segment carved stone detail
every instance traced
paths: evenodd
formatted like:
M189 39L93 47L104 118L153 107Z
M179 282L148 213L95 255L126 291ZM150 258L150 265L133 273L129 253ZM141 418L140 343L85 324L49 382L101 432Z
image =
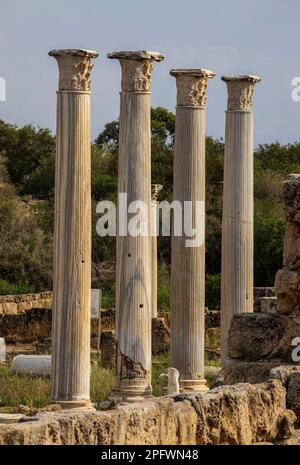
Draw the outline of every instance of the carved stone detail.
M152 201L157 201L161 191L163 188L163 186L159 184L152 184L151 187L151 191Z
M149 92L151 85L151 74L153 69L153 65L152 61L148 60L139 61L126 59L126 60L121 59L120 61L122 69L122 81L121 86L123 91Z
M48 53L57 59L59 70L59 90L66 91L78 91L89 92L91 82L89 78L93 67L90 59L98 57L98 52L89 51L80 49L78 50L69 49L71 50L54 50Z
M226 82L228 91L227 111L252 111L253 105L253 96L254 88L256 83L260 82L260 78L256 76L252 76L223 76L222 80Z
M206 95L207 85L208 79L214 77L215 73L205 69L200 69L196 70L192 69L174 69L170 71L171 75L176 77L177 89L177 106L185 106L190 107L205 108L207 98Z
M135 51L131 52L117 52L109 53L107 56L112 59L118 59L120 62L122 70L121 90L127 92L150 92L151 84L151 75L153 68L153 61L161 61L165 58L157 52L143 51Z

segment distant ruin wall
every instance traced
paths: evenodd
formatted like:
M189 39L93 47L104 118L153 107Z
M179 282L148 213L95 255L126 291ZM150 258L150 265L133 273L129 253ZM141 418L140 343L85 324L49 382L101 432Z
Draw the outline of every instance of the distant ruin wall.
M33 308L52 308L52 294L51 290L46 292L31 294L9 295L0 296L0 315L9 314L17 314L22 313ZM274 297L274 288L270 287L261 287L259 288L254 288L254 311L260 312L260 298L265 297ZM161 316L166 316L160 312ZM170 322L166 320L167 325ZM219 327L219 320L217 325Z
M43 293L31 294L9 295L0 296L0 315L7 314L16 314L23 313L28 310L34 308L46 308L52 306L52 292L41 292Z

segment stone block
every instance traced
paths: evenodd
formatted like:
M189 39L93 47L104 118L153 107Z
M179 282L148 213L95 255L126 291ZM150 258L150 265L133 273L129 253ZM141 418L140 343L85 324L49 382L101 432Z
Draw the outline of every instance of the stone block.
M265 297L274 297L275 295L274 291L274 287L254 287L254 312L260 312L260 298Z
M21 414L12 414L0 413L0 424L9 424L18 423L24 416Z
M28 374L38 376L50 376L51 372L51 356L47 355L19 355L13 358L11 369L13 373L24 374Z
M98 411L76 413L72 412L46 413L38 415L38 421L8 425L0 425L0 444L19 445L47 445L54 444L75 445L170 445L215 445L220 444L243 445L281 440L291 438L294 432L295 414L286 408L286 392L279 380L272 380L262 385L241 384L216 388L201 395L181 394L177 396L157 398L147 401L119 406L114 411L104 412Z
M259 309L260 313L265 313L272 314L276 313L277 307L277 298L275 297L261 297L259 300Z
M282 366L272 369L270 373L270 379L277 379L281 381L285 387L287 392L287 407L295 413L297 417L297 423L300 424L300 364L298 365Z
M275 289L277 300L277 312L284 314L296 313L300 314L300 271L290 270L288 268L284 268L278 271L276 276L275 283Z
M229 358L248 361L271 360L279 360L292 364L293 340L300 335L300 318L281 315L274 315L254 313L236 315L232 318L228 341L228 348Z
M282 364L282 360L278 360L264 361L266 360L252 362L240 360L232 359L226 359L224 364L224 368L222 371L224 378L224 383L228 385L240 383L249 383L254 384L266 382L270 377L270 372L274 367L278 367Z

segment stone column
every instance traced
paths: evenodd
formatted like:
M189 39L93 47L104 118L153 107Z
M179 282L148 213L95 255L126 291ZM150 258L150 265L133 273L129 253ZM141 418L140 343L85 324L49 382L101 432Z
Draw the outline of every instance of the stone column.
M223 76L222 80L226 82L228 91L228 102L226 116L225 145L223 206L222 237L221 321L221 356L223 364L228 354L228 334L231 318L235 313L253 312L253 234L254 212L253 173L253 125L252 102L254 87L260 80L259 76Z
M174 159L174 185L173 192L174 200L181 203L183 210L188 213L183 202L192 202L191 213L191 226L196 227L200 241L192 246L187 243L191 239L185 230L180 237L173 234L172 241L171 292L171 366L179 370L180 376L180 390L202 391L207 389L204 374L205 300L205 115L206 91L208 79L214 76L213 72L203 69L174 69L169 73L176 78L177 88L177 98Z
M162 190L163 186L158 184L152 184L152 224L153 228L152 235L152 242L151 251L152 259L151 257L152 267L152 318L157 318L158 314L157 309L157 271L158 273L157 264L157 205L157 201L161 190Z
M90 404L90 353L91 265L91 170L90 166L91 146L90 101L90 75L92 68L91 59L98 56L97 52L79 49L55 50L48 53L57 59L59 70L59 89L57 93L57 134L55 192L54 272L53 281L52 363L51 394L51 401L60 403L63 408L88 408Z
M120 60L122 72L120 102L120 121L118 179L118 193L127 195L122 204L119 196L119 223L117 241L116 325L117 349L117 374L111 397L116 401L135 401L151 394L151 328L152 324L151 313L151 195L151 106L150 89L153 61L163 61L163 56L157 52L139 51L117 52L108 54L108 58ZM147 208L146 217L145 234L133 237L127 233L127 224L121 224L120 216L124 216L129 204L135 201L143 201ZM136 214L128 213L128 223Z

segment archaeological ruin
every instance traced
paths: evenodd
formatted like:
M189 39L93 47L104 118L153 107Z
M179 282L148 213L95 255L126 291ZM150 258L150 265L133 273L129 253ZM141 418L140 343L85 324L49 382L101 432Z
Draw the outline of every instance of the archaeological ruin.
M0 444L24 444L187 445L227 444L234 445L259 444L300 444L300 174L290 174L283 185L283 200L287 223L284 246L283 268L277 272L274 288L254 288L253 269L254 207L253 176L253 95L260 78L252 75L223 76L228 95L226 115L222 237L221 311L205 308L205 159L207 86L213 86L215 73L206 69L171 69L172 85L177 87L175 135L173 169L174 173L173 200L181 205L191 205L192 226L198 228L200 241L193 245L186 230L180 235L173 233L171 252L171 311L161 311L158 305L157 233L159 229L158 199L164 198L164 186L153 183L151 177L151 75L165 56L154 51L124 51L109 53L106 57L118 61L121 67L121 77L118 160L118 193L127 195L124 206L119 203L116 244L116 310L101 309L91 316L91 211L91 71L98 52L82 49L65 49L48 52L58 63L57 120L55 182L55 215L53 292L0 297L0 363L7 363L5 351L12 363L11 372L51 378L51 391L48 406L33 413L0 413ZM115 372L111 392L96 406L91 400L91 366L100 358L103 366ZM147 208L146 229L139 235L129 235L124 211L134 214L130 209L131 202L142 202ZM155 354L171 352L161 380L163 395L156 396L152 387ZM220 364L206 369L207 351ZM21 346L18 352L9 348L16 339Z

